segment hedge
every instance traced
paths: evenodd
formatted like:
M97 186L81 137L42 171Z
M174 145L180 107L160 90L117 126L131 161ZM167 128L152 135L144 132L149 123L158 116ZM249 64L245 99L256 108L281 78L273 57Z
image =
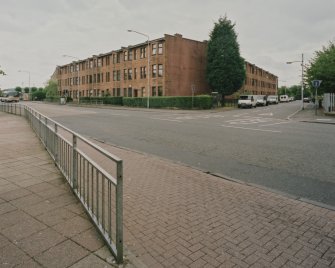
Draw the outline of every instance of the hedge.
M119 105L123 106L123 97L80 97L80 103L100 103L104 104Z
M208 95L201 95L192 97L191 96L179 97L150 97L149 104L150 108L169 108L190 109L194 108L199 109L211 109L212 105L212 97ZM147 107L147 97L138 98L124 97L123 100L123 105L131 107Z
M150 108L167 108L190 109L194 108L197 109L212 109L212 97L208 95L200 95L192 97L191 96L177 97L150 97L149 102ZM101 104L108 104L125 106L132 107L147 107L147 97L80 97L80 103Z

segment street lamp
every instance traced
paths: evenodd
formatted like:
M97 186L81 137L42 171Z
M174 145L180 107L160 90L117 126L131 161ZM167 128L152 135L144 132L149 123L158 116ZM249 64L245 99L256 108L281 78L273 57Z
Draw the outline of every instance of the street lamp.
M73 58L77 60L78 60L78 69L76 65L77 71L77 98L79 104L79 79L80 81L79 74L79 62L81 60L77 57L69 55L63 55L63 57Z
M149 39L149 35L133 30L128 30L128 32L133 32L143 36L147 37L148 53L148 60L147 65L148 73L147 78L148 76L147 83L147 107L149 110L150 104L149 105L150 88L150 48Z
M28 73L29 82L28 87L29 85L29 93L31 93L30 82L30 71L22 70L18 70L18 72L21 72Z
M302 106L302 110L304 110L303 94L304 90L304 55L302 52L302 57L301 61L295 61L285 62L288 64L297 63L295 62L301 63L302 70L302 74L301 77L302 75L301 86L301 96Z

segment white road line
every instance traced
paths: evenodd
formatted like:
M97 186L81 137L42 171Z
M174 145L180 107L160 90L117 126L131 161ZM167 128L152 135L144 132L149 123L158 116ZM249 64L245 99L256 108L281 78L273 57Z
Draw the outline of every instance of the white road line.
M252 130L257 131L270 132L277 133L281 133L281 131L270 130L256 129L252 128L238 127L234 126L220 125L223 127L234 128L241 129Z
M301 108L299 108L299 109L287 117L288 120L291 120L291 117L298 113L300 110L301 112Z
M285 124L290 123L292 122L286 122L288 121L284 122L280 122L271 124L264 125L261 125L261 127L268 126L276 125L281 124Z
M178 122L182 123L183 121L172 119L168 119L156 118L152 118L150 119L165 121L169 121Z

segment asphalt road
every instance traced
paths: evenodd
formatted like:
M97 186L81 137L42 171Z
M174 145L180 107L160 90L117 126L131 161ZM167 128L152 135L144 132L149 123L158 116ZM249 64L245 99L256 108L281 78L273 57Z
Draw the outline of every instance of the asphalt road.
M170 159L198 168L207 172L216 173L246 182L263 186L301 198L307 199L329 205L335 206L335 125L305 123L287 119L287 117L298 110L300 104L296 102L252 109L243 109L227 111L183 111L132 109L103 109L75 107L30 103L33 107L68 127L84 135L115 145L120 146Z

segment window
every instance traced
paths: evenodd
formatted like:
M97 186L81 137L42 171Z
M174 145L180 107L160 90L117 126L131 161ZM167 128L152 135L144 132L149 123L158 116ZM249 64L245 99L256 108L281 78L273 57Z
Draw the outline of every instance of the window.
M100 74L97 74L97 83L100 83L100 78L101 78Z
M163 65L162 64L158 64L158 77L162 77L163 75Z
M120 63L120 53L117 53L116 59L116 63Z
M110 82L110 72L106 72L106 82Z
M128 80L132 80L132 69L128 69Z
M117 70L117 81L120 81L121 79L121 71L119 70Z
M133 57L133 53L132 50L129 50L129 56L128 57L129 61L131 61Z
M146 67L140 67L140 78L142 79L146 78Z
M157 51L157 44L152 44L152 55L156 55Z
M137 77L137 70L138 69L134 68L134 79L138 78Z
M110 65L110 56L106 56L106 65Z
M136 60L137 58L137 49L133 49L133 60Z
M156 86L152 87L152 96L156 96L156 87L154 87Z
M124 61L128 61L128 51L124 51Z
M140 47L140 58L145 58L146 56L146 47L142 47L141 49Z
M100 67L102 66L102 60L100 57L97 61L97 66Z
M121 94L121 89L119 88L117 88L117 96L120 96Z
M152 77L155 78L157 74L157 65L152 65Z
M113 96L116 96L116 90L117 89L113 88Z
M132 97L132 89L130 86L128 89L128 97Z
M114 65L117 61L117 55L115 54L112 55L112 61Z
M89 68L92 69L93 67L93 61L91 59L89 63Z
M158 45L158 54L163 54L163 45L164 44L160 43Z
M127 80L128 75L127 70L128 69L124 69L124 71L123 80Z
M95 73L93 76L93 83L96 83L97 80L96 75Z
M123 96L126 97L127 97L127 88L124 88L123 91Z
M113 71L113 81L117 81L117 71Z
M163 96L163 87L162 86L158 86L158 96Z

